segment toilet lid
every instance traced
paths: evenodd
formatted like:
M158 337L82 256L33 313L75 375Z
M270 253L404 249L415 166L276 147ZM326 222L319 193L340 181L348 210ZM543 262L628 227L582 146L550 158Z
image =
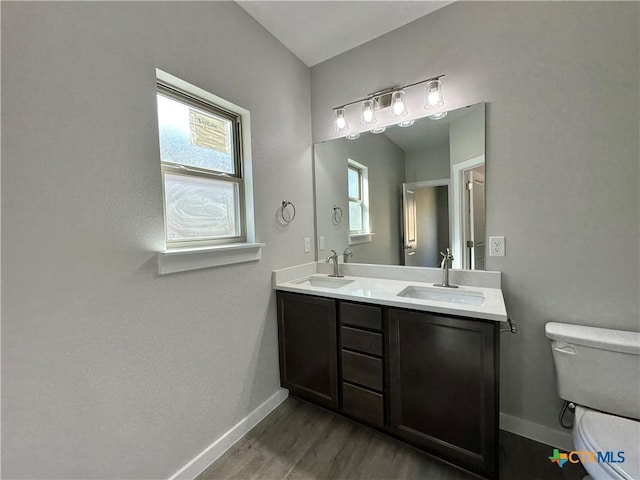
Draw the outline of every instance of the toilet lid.
M578 433L588 448L593 451L608 452L613 452L613 460L617 459L618 451L624 452L624 462L618 463L602 463L601 466L617 478L632 480L640 479L640 421L628 419L584 408L584 412L579 418L579 422L576 426Z

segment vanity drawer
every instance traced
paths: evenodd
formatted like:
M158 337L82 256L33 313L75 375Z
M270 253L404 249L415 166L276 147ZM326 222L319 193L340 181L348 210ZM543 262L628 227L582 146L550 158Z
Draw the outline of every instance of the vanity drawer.
M343 412L349 415L362 420L372 425L382 427L384 424L384 403L382 394L376 393L360 387L346 383L342 383L343 401Z
M383 363L381 359L358 353L342 350L342 376L343 380L347 380L362 386L371 388L379 391L383 391Z
M383 355L383 347L382 334L357 329L345 326L341 326L341 340L342 348L350 349L365 353L381 356Z
M341 324L355 326L380 331L382 330L382 309L379 307L355 304L346 302L340 302L340 316Z

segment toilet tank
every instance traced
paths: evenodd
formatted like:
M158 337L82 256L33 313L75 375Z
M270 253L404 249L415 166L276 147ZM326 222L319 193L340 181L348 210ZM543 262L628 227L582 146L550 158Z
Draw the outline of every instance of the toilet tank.
M545 325L546 336L550 339L557 377L558 392L562 399L598 410L636 419L640 419L640 332L633 332L550 322Z

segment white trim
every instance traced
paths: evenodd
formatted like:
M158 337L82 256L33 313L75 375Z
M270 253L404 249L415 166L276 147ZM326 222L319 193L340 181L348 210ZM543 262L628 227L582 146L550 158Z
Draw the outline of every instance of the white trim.
M289 394L287 389L281 388L248 415L220 437L208 447L168 479L170 480L187 479L194 479L213 463L253 428L279 405L286 400Z
M446 178L447 179L440 179L423 181L408 183L406 185L408 189L416 189L429 187L448 186L450 185L450 179Z
M549 427L516 417L504 413L500 413L500 428L515 434L567 451L572 451L574 447L571 430L557 430Z
M349 239L349 245L354 245L372 242L374 234L375 233L372 232L368 233L350 234Z
M238 244L232 244L220 245L197 248L190 248L166 250L157 254L158 268L158 273L161 275L179 272L226 265L260 260L264 243L242 243Z
M450 222L451 232L450 242L454 259L452 268L457 269L463 268L464 249L462 244L463 238L463 221L462 206L463 184L462 175L464 171L478 166L484 164L486 155L482 154L473 158L451 165L451 176L450 205L452 205L452 214Z

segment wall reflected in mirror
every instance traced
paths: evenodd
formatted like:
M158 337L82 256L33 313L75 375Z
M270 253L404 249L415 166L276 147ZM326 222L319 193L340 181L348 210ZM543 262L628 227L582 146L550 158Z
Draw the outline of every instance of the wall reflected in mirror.
M453 268L484 270L485 266L485 104L477 104L448 112L442 119L426 117L417 120L409 127L390 126L381 134L364 133L354 140L341 138L314 145L314 170L316 213L316 233L317 259L322 260L335 250L341 255L347 248L353 253L343 259L355 263L440 267L443 252L449 247L454 255Z

